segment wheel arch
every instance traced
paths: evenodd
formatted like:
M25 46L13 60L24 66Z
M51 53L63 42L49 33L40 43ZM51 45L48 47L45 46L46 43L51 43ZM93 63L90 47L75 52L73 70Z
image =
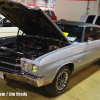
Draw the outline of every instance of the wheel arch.
M65 66L69 68L70 69L70 73L72 73L74 69L74 64L72 63L69 63L65 64L61 66L57 69L56 73L57 75L57 73L61 68Z
M51 82L53 81L56 76L56 75L61 68L65 66L69 68L70 72L70 75L74 70L74 64L72 63L68 63L66 64L65 64L59 67L56 72L54 77Z
M74 70L74 64L73 63L69 63L63 66L69 67L70 71L71 74Z

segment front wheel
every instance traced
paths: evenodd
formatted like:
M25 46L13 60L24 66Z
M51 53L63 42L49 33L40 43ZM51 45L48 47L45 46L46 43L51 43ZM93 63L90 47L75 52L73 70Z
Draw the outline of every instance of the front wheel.
M68 67L65 66L61 68L58 72L55 78L51 84L50 82L50 84L45 86L46 91L50 94L55 96L60 94L64 91L67 86L69 81L70 71Z

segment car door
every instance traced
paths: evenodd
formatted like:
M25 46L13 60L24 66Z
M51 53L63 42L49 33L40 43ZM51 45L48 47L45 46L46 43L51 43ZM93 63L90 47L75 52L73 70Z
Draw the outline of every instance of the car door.
M100 58L100 28L98 28L98 38L99 36L98 43L98 55Z
M84 36L84 40L85 46L84 44L85 48L84 46L86 54L86 59L85 59L87 63L88 63L98 58L99 58L99 51L100 41L98 33L98 28L94 27L86 27Z

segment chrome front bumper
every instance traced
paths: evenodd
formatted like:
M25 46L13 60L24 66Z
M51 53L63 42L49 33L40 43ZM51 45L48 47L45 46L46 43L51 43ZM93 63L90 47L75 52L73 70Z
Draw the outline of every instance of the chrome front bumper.
M11 58L4 55L0 55L0 65L1 79L4 74L5 77L7 78L19 81L26 82L33 85L37 87L43 86L44 84L44 77L41 77L27 72L22 70L21 67L21 60L17 58L16 59L11 57ZM2 74L3 72L3 75Z
M23 76L21 73L21 75L9 73L7 72L0 71L0 73L4 73L3 74L6 78L11 79L18 81L25 82L37 87L43 86L44 84L44 77L36 77L23 74Z

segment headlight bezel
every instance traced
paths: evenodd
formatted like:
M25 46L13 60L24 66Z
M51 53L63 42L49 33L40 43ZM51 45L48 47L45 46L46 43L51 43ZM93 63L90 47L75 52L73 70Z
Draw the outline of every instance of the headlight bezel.
M21 61L21 64L22 70L32 73L36 73L37 74L39 70L38 66L34 64L31 64L26 61Z

